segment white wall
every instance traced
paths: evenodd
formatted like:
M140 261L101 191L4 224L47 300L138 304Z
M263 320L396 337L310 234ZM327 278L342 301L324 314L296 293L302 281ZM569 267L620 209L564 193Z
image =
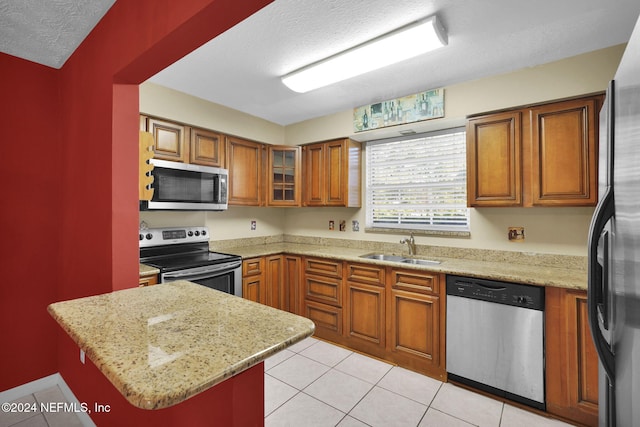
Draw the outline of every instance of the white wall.
M348 136L361 140L378 139L396 135L399 130L410 128L419 132L447 128L463 124L467 115L539 102L604 91L609 80L614 76L625 46L616 46L556 62L511 73L445 87L445 118L383 130L376 130L353 135L351 110L283 127L231 109L149 83L140 86L140 108L142 112L268 143L293 145ZM471 238L456 238L417 236L417 243L434 245L574 255L586 255L587 233L593 208L483 208L471 210ZM209 225L216 240L250 237L259 237L283 233L304 236L327 237L395 242L406 233L391 234L365 233L365 209L341 208L306 208L292 209L231 207L227 212L193 213L141 213L141 217L151 226L182 225ZM510 226L524 226L526 238L522 243L508 242L506 228ZM351 231L351 220L359 220L360 232ZM346 232L338 232L340 219L347 222ZM250 220L257 220L257 230L250 231ZM328 230L329 220L335 221L335 231Z

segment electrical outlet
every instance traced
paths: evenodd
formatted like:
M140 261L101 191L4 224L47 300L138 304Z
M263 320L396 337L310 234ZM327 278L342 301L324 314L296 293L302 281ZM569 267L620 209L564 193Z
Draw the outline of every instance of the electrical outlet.
M251 224L250 227L251 231L255 231L257 228L257 224L256 220L251 220Z
M509 241L516 242L523 242L525 238L525 232L524 227L508 227L508 237Z

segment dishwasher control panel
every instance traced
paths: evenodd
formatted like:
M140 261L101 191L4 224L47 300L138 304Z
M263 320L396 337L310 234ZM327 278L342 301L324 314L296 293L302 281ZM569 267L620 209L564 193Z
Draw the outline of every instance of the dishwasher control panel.
M504 282L475 278L447 275L447 282L446 280L447 295L452 295L502 304L537 310L544 310L544 288L536 286Z

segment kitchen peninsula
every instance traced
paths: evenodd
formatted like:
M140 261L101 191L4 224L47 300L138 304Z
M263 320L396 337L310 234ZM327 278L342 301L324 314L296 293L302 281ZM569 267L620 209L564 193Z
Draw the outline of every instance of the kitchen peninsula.
M263 359L313 334L315 326L310 320L185 281L179 281L159 286L141 287L51 304L48 311L71 338L60 334L60 359L63 364L78 363L78 347L89 359L74 378L65 378L81 402L87 403L90 415L97 425L161 425L210 425L213 420L219 425L263 425ZM109 412L92 412L94 403L108 406Z

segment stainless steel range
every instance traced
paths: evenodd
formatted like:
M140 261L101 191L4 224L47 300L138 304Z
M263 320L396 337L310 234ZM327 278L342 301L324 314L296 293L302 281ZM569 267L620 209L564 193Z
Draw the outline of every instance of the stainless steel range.
M207 227L173 227L171 228L157 228L141 230L139 236L140 262L160 269L159 283L165 283L178 280L187 280L217 290L242 297L242 260L240 256L209 251L209 231Z

